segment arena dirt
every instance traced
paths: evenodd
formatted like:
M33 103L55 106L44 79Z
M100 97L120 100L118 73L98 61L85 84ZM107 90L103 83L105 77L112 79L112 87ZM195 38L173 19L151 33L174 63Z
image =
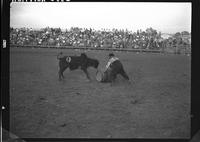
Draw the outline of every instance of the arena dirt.
M95 69L89 67L89 72L93 80L89 83L81 70L71 71L67 70L64 72L65 80L61 81L58 80L58 61L55 56L61 51L68 55L79 55L82 51L58 49L10 48L10 131L19 137L28 138L190 138L190 117L191 61L191 57L183 55L163 54L141 53L140 54L123 52L114 52L121 60L127 73L131 79L132 83L130 86L120 75L114 85L98 83L95 79ZM100 61L100 68L104 68L107 61L109 52L105 51L86 51L89 57L96 58Z

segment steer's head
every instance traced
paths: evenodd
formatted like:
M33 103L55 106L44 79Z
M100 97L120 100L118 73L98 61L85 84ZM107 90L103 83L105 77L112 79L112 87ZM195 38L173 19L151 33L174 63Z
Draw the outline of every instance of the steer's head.
M91 64L89 65L97 69L99 65L99 61L96 59L90 59L92 58L88 59L91 60L87 63Z

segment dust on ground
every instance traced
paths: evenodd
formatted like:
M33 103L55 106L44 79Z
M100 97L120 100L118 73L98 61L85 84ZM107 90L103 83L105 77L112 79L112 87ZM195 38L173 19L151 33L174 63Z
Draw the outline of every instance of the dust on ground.
M114 85L98 83L95 79L95 69L89 67L89 71L92 81L88 82L84 73L80 70L71 71L67 70L64 72L65 80L61 81L58 80L58 61L55 56L61 51L68 55L79 55L83 51L75 50L53 49L44 49L10 48L10 131L19 137L28 138L190 138L190 117L191 61L191 57L183 55L175 55L143 53L139 54L124 52L114 52L121 60L127 73L131 79L132 85L128 84L120 75ZM105 66L109 52L105 51L86 51L89 57L99 59L101 69Z

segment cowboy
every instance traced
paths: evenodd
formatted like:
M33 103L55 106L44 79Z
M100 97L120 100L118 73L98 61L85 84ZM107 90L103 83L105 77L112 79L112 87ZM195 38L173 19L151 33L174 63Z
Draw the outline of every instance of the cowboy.
M129 80L129 78L125 71L124 70L123 66L119 59L120 58L114 57L116 56L112 53L110 53L109 56L109 60L106 66L106 69L102 76L101 80L99 81L104 82L112 82L110 83L114 82L118 74L123 75L121 76L127 80Z

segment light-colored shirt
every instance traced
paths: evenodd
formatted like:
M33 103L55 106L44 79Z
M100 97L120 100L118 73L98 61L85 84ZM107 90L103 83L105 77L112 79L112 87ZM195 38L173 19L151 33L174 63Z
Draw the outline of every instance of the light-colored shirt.
M106 66L106 69L110 68L108 67L115 61L120 59L116 57L115 57L111 57L113 58L110 58Z

